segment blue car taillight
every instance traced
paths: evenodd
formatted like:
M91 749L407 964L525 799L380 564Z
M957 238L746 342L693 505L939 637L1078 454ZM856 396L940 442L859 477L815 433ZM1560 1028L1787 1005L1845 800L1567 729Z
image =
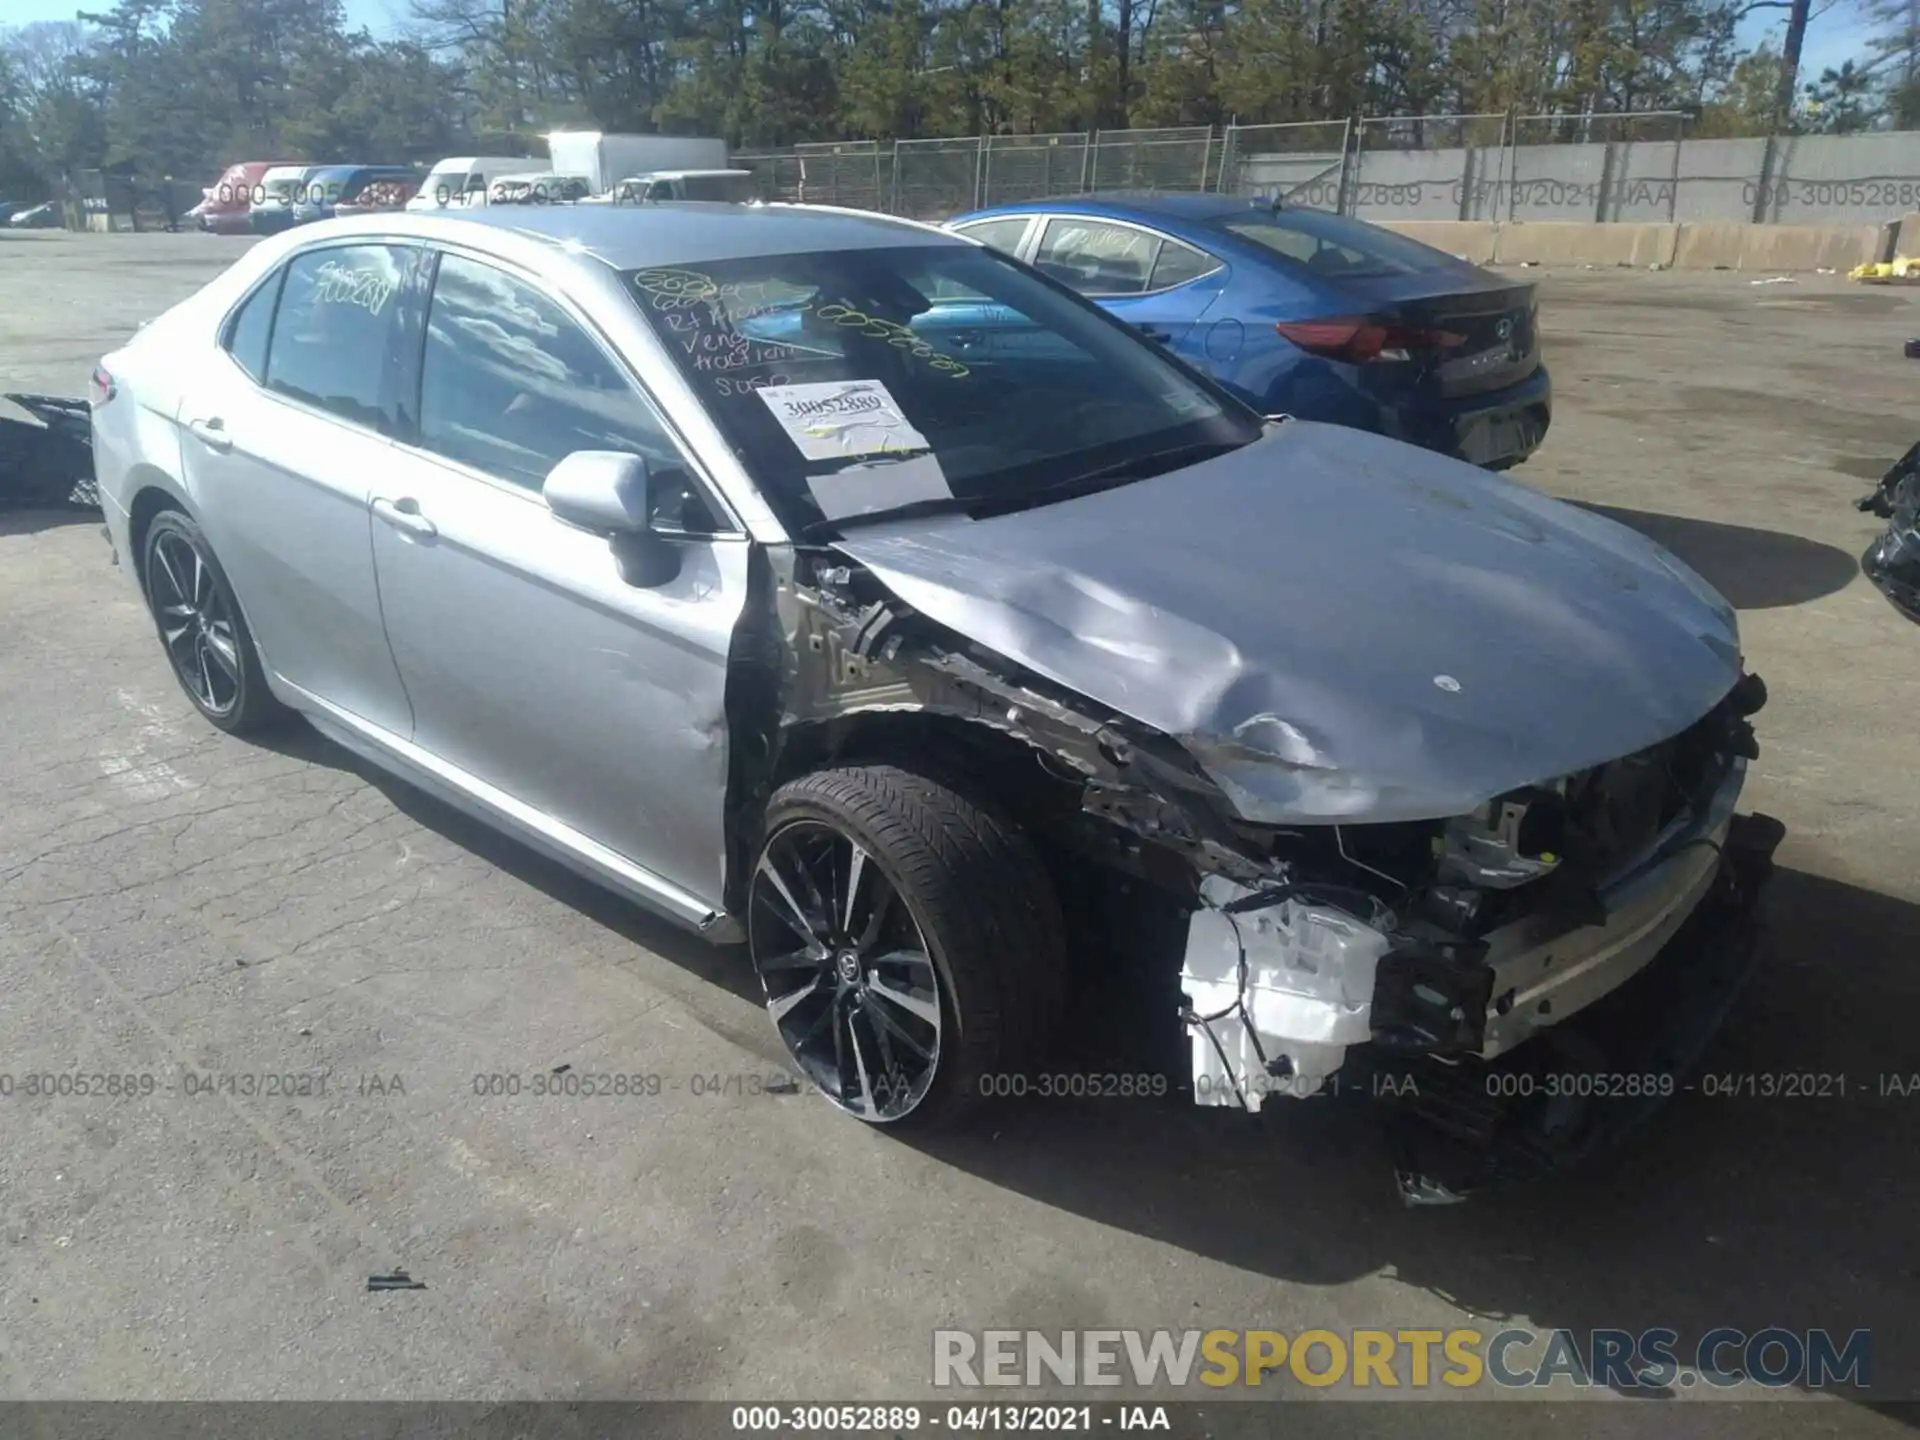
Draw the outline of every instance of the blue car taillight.
M1275 329L1282 337L1310 353L1348 363L1410 360L1420 351L1455 348L1465 343L1466 337L1452 331L1403 325L1371 317L1343 317L1327 319L1276 322Z

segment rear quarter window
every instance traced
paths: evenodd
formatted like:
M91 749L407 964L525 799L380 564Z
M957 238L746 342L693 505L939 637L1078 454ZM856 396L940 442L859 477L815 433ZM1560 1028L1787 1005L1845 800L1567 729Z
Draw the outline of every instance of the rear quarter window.
M254 291L228 321L222 339L222 345L242 370L257 383L265 383L268 349L275 308L284 275L284 268L276 271Z

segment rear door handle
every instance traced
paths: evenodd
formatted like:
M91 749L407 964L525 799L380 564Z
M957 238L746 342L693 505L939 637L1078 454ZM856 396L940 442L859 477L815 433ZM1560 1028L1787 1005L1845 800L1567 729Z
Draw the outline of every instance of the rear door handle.
M1140 336L1157 343L1164 343L1172 339L1171 332L1150 324L1139 324L1136 328Z
M418 536L429 537L437 535L437 528L432 521L420 513L417 501L411 497L402 497L398 501L376 496L372 501L373 513L396 528Z
M223 419L217 416L204 419L189 420L187 428L205 445L212 450L224 453L233 449L233 440L226 434Z

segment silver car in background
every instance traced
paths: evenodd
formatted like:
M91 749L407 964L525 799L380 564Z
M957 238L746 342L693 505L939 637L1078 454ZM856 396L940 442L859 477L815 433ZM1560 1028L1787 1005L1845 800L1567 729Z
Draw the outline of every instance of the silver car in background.
M95 454L112 543L143 592L180 684L211 723L239 734L298 711L331 738L716 941L746 941L774 1025L800 1071L844 1112L901 1129L948 1122L984 1096L1035 1093L1064 1013L1126 980L1144 985L1184 1059L1168 1087L1217 1106L1388 1087L1408 1200L1449 1200L1519 1158L1577 1159L1647 1107L1595 1084L1571 1108L1486 1079L1518 1066L1675 1074L1697 1056L1752 957L1752 915L1780 827L1735 811L1764 688L1744 671L1731 608L1683 564L1627 529L1461 463L1355 431L1260 416L1068 290L985 246L905 221L819 208L673 204L368 216L323 222L267 241L101 363L92 395Z

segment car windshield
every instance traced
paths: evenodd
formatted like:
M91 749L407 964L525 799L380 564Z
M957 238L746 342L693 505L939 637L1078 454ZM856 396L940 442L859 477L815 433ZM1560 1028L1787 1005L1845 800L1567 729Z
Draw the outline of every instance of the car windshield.
M1431 248L1389 231L1328 212L1284 209L1270 215L1256 211L1223 219L1217 223L1228 232L1253 242L1315 274L1343 278L1375 278L1422 273L1442 268L1447 257Z
M1103 313L983 246L934 245L766 256L626 272L623 277L641 310L787 528L810 534L908 512L950 508L980 514L1018 509L1163 472L1250 442L1260 434L1260 418L1179 368Z

